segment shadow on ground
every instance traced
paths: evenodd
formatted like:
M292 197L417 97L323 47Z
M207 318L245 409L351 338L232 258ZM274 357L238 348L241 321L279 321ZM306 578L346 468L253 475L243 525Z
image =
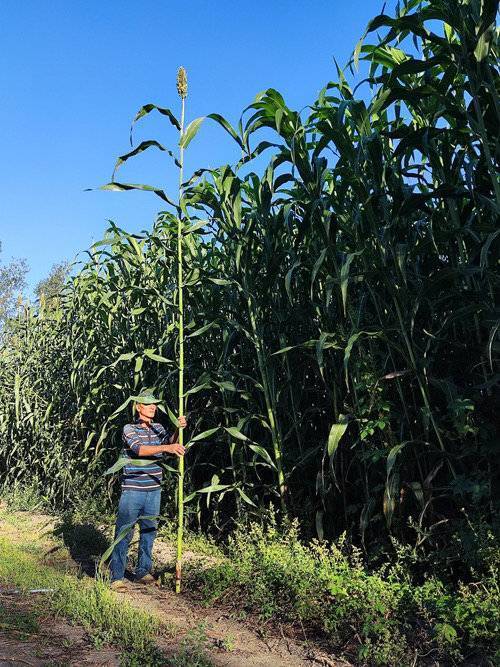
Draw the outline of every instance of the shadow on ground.
M53 533L62 539L72 558L81 568L84 573L92 577L95 576L97 567L100 559L110 544L108 537L99 529L95 526L89 523L82 523L74 522L71 516L64 516L54 529Z

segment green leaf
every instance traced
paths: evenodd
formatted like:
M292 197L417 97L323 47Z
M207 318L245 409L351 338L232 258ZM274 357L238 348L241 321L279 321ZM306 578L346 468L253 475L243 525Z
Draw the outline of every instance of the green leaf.
M135 149L134 149L128 153L118 157L112 176L112 181L114 181L115 175L121 165L131 158L153 147L168 154L173 159L176 166L180 168L181 166L174 153L155 140L142 141Z
M236 490L244 502L254 507L256 507L255 503L250 499L240 487L236 487Z
M149 350L145 350L144 353L145 356L154 361L161 363L168 363L172 365L173 361L167 358L153 352L153 351Z
M121 469L127 465L132 465L141 467L159 463L159 459L132 459L128 457L121 456L113 465L102 474L105 475L110 475L121 470Z
M219 326L217 322L213 321L213 322L207 324L203 326L186 336L186 338L192 338L200 335L212 328L219 328Z
M405 442L399 444L392 447L387 457L387 461L386 465L387 469L387 478L391 475L397 456L402 449L406 444Z
M313 297L313 288L316 278L317 274L319 271L325 259L328 248L324 248L321 252L319 256L314 265L311 277L311 290L310 288L311 296L311 300Z
M346 310L348 285L349 273L351 264L354 258L362 253L362 251L358 251L353 253L348 254L345 261L342 266L340 280L341 278L341 289L343 305L344 313L345 317L347 314L347 308Z
M296 260L288 271L285 277L285 287L290 303L292 303L291 284L293 273L301 264L300 260Z
M215 113L211 113L206 117L213 120L223 127L238 144L243 151L244 149L244 145L241 139L228 121L224 117L219 114Z
M116 191L121 192L134 190L151 191L168 204L177 209L177 205L166 195L164 191L157 187L143 184L130 184L113 182L102 186L98 189L105 190Z
M207 388L211 385L209 384L211 383L205 382L190 389L185 392L184 393L184 397L188 396L192 394L198 393L198 392Z
M183 231L183 235L187 236L188 235L193 233L205 227L209 224L209 220L199 220L199 221Z
M203 487L202 489L199 489L195 492L199 494L206 493L211 493L215 491L221 491L229 488L233 485L223 484L214 484L207 487Z
M334 423L331 428L328 439L327 449L329 457L333 457L343 436L344 435L348 425L347 423Z
M176 416L169 407L168 404L166 407L167 413L171 422L175 429L179 428L178 427L179 422L177 417Z
M116 545L124 539L128 534L133 529L137 522L144 520L150 520L155 521L161 518L161 515L144 515L138 517L135 521L125 525L115 539L102 556L100 560L100 565L104 564L111 555Z
M244 441L248 441L248 437L241 432L240 430L235 427L224 427L227 432L232 436L237 439Z
M490 52L491 46L495 37L495 23L493 23L480 36L475 49L474 54L477 61L480 62L486 58Z
M167 117L175 128L180 131L181 127L179 122L175 116L170 109L161 107L150 103L145 105L139 110L134 119L132 123L131 132L131 144L132 142L132 130L133 124L146 115L150 113L155 110L161 114Z
M233 382L229 381L225 381L217 382L217 381L213 383L218 386L222 389L229 391L234 392L236 391L236 387Z
M350 357L353 347L356 342L362 335L373 336L380 336L383 332L377 332L359 331L351 336L348 341L344 354L344 368L346 383L348 386L348 368Z
M208 278L208 280L215 284L223 286L233 284L233 281L225 279L213 278Z
M219 430L219 427L215 427L207 430L191 438L188 444L188 445L194 442L201 440L206 439L210 437Z
M203 116L191 121L185 130L183 134L179 143L180 147L186 149L191 141L196 135L205 117Z
M133 399L132 397L128 397L110 416L110 420L113 419L121 412L126 408Z
M271 354L271 356L273 356L283 354L288 352L289 351L298 347L300 347L296 345L292 345L294 346L287 346Z
M258 445L250 443L248 447L257 454L269 464L272 468L276 470L276 465L272 460L268 452L262 447Z

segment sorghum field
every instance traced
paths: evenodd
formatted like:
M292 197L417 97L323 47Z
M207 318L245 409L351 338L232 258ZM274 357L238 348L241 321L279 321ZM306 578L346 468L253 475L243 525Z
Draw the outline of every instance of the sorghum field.
M119 493L118 475L104 474L119 458L122 426L131 419L131 398L147 386L163 399L161 419L166 425L179 414L188 414L182 463L167 459L162 515L182 558L183 530L217 544L223 559L207 569L187 571L182 590L198 590L210 604L231 600L261 618L304 627L335 653L359 665L499 664L499 451L499 331L500 91L496 0L409 0L371 20L350 61L301 112L289 108L278 90L265 90L234 120L212 113L194 120L189 117L189 82L181 71L176 92L174 70L166 107L147 104L134 116L132 148L117 159L113 181L102 187L123 192L122 197L158 197L159 212L153 228L133 235L113 223L74 267L60 296L20 305L2 332L0 354L0 484L6 499L28 493L47 511L111 516ZM184 173L184 152L210 122L233 138L241 157L238 162ZM126 183L127 163L141 152L163 150L179 175L179 190L166 193L160 186ZM161 114L171 131L171 145L135 138L146 131L150 114Z

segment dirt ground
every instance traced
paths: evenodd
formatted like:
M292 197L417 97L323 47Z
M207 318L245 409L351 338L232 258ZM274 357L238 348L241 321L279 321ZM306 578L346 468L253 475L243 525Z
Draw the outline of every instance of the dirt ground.
M87 665L100 666L119 666L119 652L108 646L96 648L90 641L84 629L48 614L38 615L42 601L34 596L29 598L10 593L7 587L0 585L0 667L20 667L26 665L37 667L54 667ZM37 613L37 622L32 620L35 609Z
M330 655L306 639L298 638L289 627L264 627L253 619L238 620L230 610L215 606L207 608L185 594L175 595L168 584L163 587L139 585L129 581L125 592L114 594L120 599L124 599L134 606L155 615L174 628L173 633L157 642L167 657L177 655L183 644L183 640L194 632L202 633L205 653L216 667L295 667L318 665L333 667L346 667L348 663ZM43 593L24 596L13 592L8 582L0 582L0 667L30 665L37 666L120 665L120 653L111 646L97 646L91 642L84 629L47 614L38 615L36 624L26 623L23 628L15 628L8 622L9 616L30 618L29 614L43 606ZM91 572L93 565L92 558L79 557L77 544L73 541L64 557L52 535L54 520L48 516L19 513L19 521L0 521L1 535L13 541L25 540L28 534L43 546L46 555L45 563L72 572L84 571ZM155 561L168 567L172 557L172 548L158 539L155 545ZM189 551L186 555L187 561L201 557Z

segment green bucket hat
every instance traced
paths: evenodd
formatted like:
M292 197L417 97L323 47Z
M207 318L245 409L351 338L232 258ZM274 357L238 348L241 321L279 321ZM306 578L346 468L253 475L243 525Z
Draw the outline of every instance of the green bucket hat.
M136 403L139 403L144 405L157 404L161 403L161 400L156 398L152 392L145 390L139 393L138 395L129 397Z

